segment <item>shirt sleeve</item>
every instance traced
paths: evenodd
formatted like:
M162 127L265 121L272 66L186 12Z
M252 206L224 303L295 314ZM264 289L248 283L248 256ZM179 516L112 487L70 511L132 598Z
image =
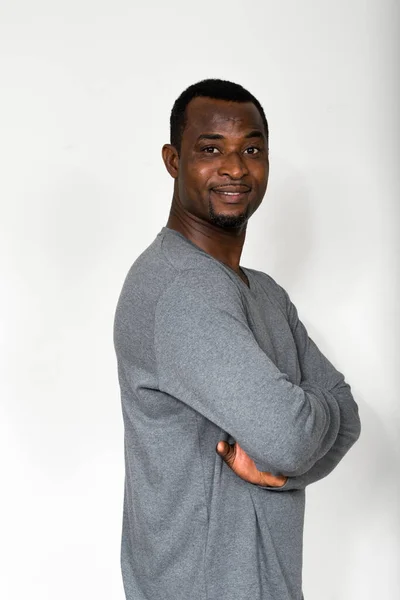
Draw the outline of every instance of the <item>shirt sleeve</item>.
M336 439L340 422L338 402L332 394L307 379L299 386L292 384L286 374L280 371L259 346L249 326L240 290L224 270L208 269L188 269L177 276L160 297L156 309L154 338L159 387L161 391L171 395L188 405L232 436L255 462L259 469L287 475L300 475L329 451Z
M358 406L353 397L350 385L346 382L344 377L323 354L308 334L306 328L299 318L297 310L285 290L276 284L279 288L283 296L288 320L296 344L302 376L302 381L308 381L324 390L328 394L335 398L340 410L340 425L337 437L333 445L323 457L318 460L302 475L295 477L289 477L286 483L280 487L259 486L276 491L283 491L295 489L300 489L325 477L334 469L360 436L361 428Z

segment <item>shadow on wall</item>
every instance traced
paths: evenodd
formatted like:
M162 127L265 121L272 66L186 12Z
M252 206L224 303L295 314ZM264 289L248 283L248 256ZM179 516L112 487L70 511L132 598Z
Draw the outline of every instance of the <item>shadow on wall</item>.
M283 280L289 282L293 285L303 277L304 267L313 250L314 243L313 234L313 216L311 208L310 197L305 180L299 172L294 172L293 167L288 168L285 164L285 175L279 173L275 175L272 168L271 179L265 196L258 212L253 216L251 221L253 246L258 269L279 273ZM263 255L259 257L261 248ZM284 168L280 165L280 171Z
M369 219L361 221L358 207L353 198L365 191L365 183L360 176L355 179L345 170L338 173L318 165L307 167L308 179L299 171L291 165L278 159L271 164L271 180L262 204L252 221L251 227L256 232L258 248L263 247L266 253L263 262L275 272L281 274L289 286L294 287L307 276L307 263L311 260L312 265L322 265L328 274L332 269L340 278L340 282L327 277L326 282L335 291L337 284L354 286L354 278L359 274L360 268L349 269L349 265L365 266L367 261L372 264L376 259L376 248L370 240L376 240L378 222Z
M354 396L357 400L362 426L361 436L334 471L324 479L307 487L305 538L305 572L304 589L316 594L323 581L329 581L329 599L350 598L361 583L355 579L354 563L368 556L380 555L376 545L377 532L381 532L383 544L394 529L393 507L399 491L398 478L394 476L398 469L398 453L387 433L384 422L364 399L358 390L353 390Z

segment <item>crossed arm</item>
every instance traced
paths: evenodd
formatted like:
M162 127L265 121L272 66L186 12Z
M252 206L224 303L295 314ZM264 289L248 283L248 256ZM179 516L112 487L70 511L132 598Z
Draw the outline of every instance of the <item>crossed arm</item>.
M279 487L262 486L277 491L283 491L302 488L327 476L338 464L360 436L361 428L358 407L352 395L350 386L345 381L344 377L321 352L309 336L305 327L298 317L297 309L291 301L286 291L281 288L285 298L288 321L296 344L302 375L302 380L311 382L315 385L320 386L336 400L340 411L340 423L338 433L335 442L326 454L312 464L306 472L298 476L289 477L284 485Z
M232 436L261 471L280 473L289 477L285 485L274 490L298 489L327 475L334 468L358 437L360 430L357 406L343 377L323 355L309 337L286 293L280 288L284 295L288 321L295 341L303 378L299 386L292 384L286 374L282 373L259 346L248 324L240 293L230 279L219 270L202 272L196 269L185 271L165 291L157 307L155 325L155 347L160 389L180 399Z

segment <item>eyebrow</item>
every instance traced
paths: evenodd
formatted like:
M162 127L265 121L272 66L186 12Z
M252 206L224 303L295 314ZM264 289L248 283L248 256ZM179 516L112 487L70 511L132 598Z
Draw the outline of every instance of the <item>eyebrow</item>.
M197 138L197 142L201 140L210 140L225 139L224 135L219 134L205 133L207 134L202 134ZM246 137L244 138L262 138L264 137L261 131L257 130L253 130L244 136Z

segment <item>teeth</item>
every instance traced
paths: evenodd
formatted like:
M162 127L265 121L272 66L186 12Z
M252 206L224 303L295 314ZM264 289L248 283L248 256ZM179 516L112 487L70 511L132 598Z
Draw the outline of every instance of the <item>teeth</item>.
M226 195L237 195L241 193L242 192L230 192L218 191L218 193Z

